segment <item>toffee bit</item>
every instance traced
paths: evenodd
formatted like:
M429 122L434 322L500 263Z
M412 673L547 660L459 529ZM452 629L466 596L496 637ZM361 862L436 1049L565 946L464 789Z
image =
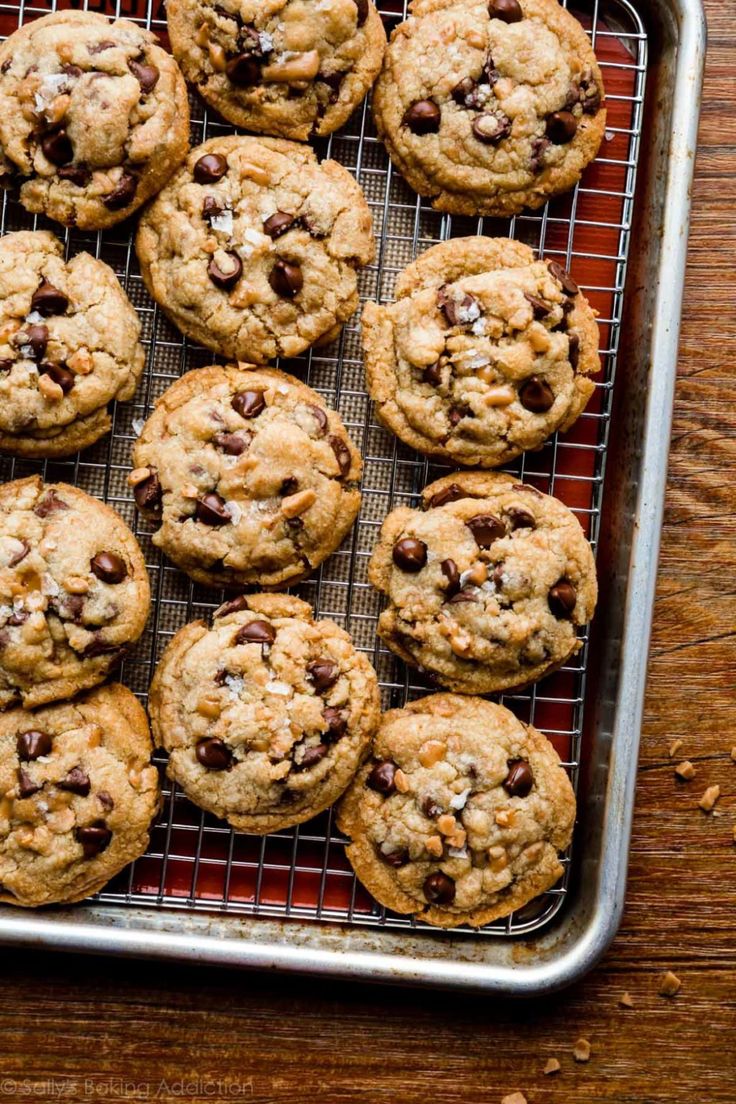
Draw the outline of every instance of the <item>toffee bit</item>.
M675 773L677 777L685 781L691 781L695 776L697 772L692 762L685 760L677 765L675 768Z
M555 1058L549 1058L546 1063L543 1072L546 1075L550 1075L558 1073L561 1071L561 1063Z
M684 741L678 738L671 741L668 750L668 754L670 758L674 758L684 746Z
M521 1092L515 1092L502 1098L501 1104L528 1104L527 1099Z
M682 982L672 971L667 970L660 980L659 995L666 997L673 997L681 988Z
M630 994L627 991L623 993L618 1002L621 1007L625 1008L630 1009L634 1007L634 1002Z
M591 1045L589 1041L583 1037L580 1037L575 1044L573 1050L573 1055L576 1062L581 1063L585 1063L590 1060L591 1052Z
M707 814L712 812L720 796L720 785L710 785L704 792L699 802L699 808Z

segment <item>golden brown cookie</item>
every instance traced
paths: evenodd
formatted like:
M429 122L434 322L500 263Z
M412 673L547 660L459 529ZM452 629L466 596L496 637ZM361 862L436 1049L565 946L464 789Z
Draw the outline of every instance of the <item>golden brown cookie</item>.
M136 503L146 517L159 524L152 541L195 580L210 585L283 587L305 577L338 547L354 523L360 504L361 459L340 418L314 390L278 369L214 366L187 373L163 394L134 447L132 481Z
M410 913L433 925L447 928L467 923L477 928L514 911L554 885L564 871L558 856L570 843L575 815L575 799L570 782L550 741L534 728L519 721L507 708L479 698L437 694L384 714L372 748L372 758L364 764L338 808L338 824L351 840L345 851L359 879L381 904L399 913Z
M19 28L0 47L0 168L6 183L20 182L20 200L28 210L83 229L106 228L128 217L163 186L187 153L189 133L189 111L185 82L174 59L159 46L153 33L127 20L111 21L99 14L68 10L52 13Z
M145 712L133 695L121 685L112 684L90 691L71 702L52 705L33 712L17 707L0 714L0 893L1 902L26 907L76 902L98 891L115 874L146 850L151 821L159 806L160 794L157 768L150 764L152 745Z
M172 640L159 665L151 688L150 712L155 741L169 752L168 772L195 804L227 820L238 829L261 834L306 821L333 803L342 794L363 759L381 713L376 675L366 658L355 650L348 635L330 620L314 621L310 605L291 596L259 594L236 597L216 611L210 629L202 621L185 626Z
M458 214L508 216L542 205L551 195L571 189L598 151L605 129L604 88L590 40L577 20L554 0L416 0L410 4L411 17L393 32L373 98L376 126L401 174L420 195L429 197L436 209Z
M441 685L465 693L494 693L531 684L558 667L581 647L576 630L592 618L598 592L592 551L574 514L560 501L501 473L459 472L432 483L423 491L423 510L401 507L392 511L385 520L369 566L369 579L389 600L378 621L378 635L407 663L433 674Z

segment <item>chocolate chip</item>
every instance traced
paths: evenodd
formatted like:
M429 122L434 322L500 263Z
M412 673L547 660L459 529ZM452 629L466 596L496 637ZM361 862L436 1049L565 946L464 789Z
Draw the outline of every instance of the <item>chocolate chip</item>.
M15 341L19 346L30 346L30 356L35 360L39 360L43 357L48 343L49 333L48 328L43 324L32 324L25 327L16 334Z
M269 622L262 620L253 620L240 628L233 639L233 645L239 645L247 643L254 643L272 645L276 638L276 631Z
M449 600L451 604L458 604L478 601L478 594L474 589L468 588L464 588L456 594L452 596Z
M354 0L357 10L357 25L361 26L366 22L369 11L369 5L368 0Z
M295 221L295 217L285 212L277 211L264 221L263 226L263 232L274 240L280 237L290 229Z
M534 777L529 763L523 759L509 760L508 767L508 773L502 784L504 789L512 796L525 797L530 793L534 782Z
M108 209L113 211L120 210L130 205L135 197L138 185L138 178L134 174L124 171L113 191L103 198L103 203Z
M232 753L229 747L221 740L217 738L210 738L200 741L196 746L195 753L198 761L209 770L227 770L232 764Z
M591 78L582 80L580 88L579 98L584 114L595 115L601 107L601 92L596 82Z
M426 796L421 803L421 808L424 815L430 819L434 819L442 813L442 807L430 796Z
M227 251L228 264L226 269L221 268L214 256L210 259L207 270L208 276L215 286L223 290L228 290L235 286L242 274L243 268L242 262L238 254L233 251Z
M574 137L577 129L577 119L571 112L562 110L551 114L546 119L546 135L551 142L557 145L569 143Z
M448 412L448 420L452 428L454 428L458 425L465 415L465 413L459 408L453 405Z
M536 520L533 514L528 510L523 507L517 506L511 506L504 509L503 513L508 517L512 531L522 528L534 529L536 526Z
M328 441L337 461L341 476L344 478L348 475L352 465L352 459L349 447L343 439L337 436L329 436Z
M551 143L546 137L539 137L532 140L531 147L530 172L535 173L539 172L542 167L544 156Z
M495 540L502 538L506 535L506 527L501 519L493 515L487 514L475 516L466 521L466 525L471 531L480 548L489 548Z
M223 213L223 208L213 196L205 196L202 206L202 217L209 222L214 218Z
M160 513L162 500L162 490L159 478L155 470L151 470L151 474L143 481L135 485L133 492L135 503L141 511L148 511L155 514Z
M289 476L282 480L279 492L281 496L288 496L296 492L299 486L298 479L292 476Z
M68 394L74 386L76 378L74 374L62 365L45 362L40 365L39 372L42 375L46 375L55 383L60 387L64 395Z
M231 83L244 87L252 86L260 82L261 74L261 66L251 53L241 53L227 62L226 69L227 76Z
M91 171L85 165L69 165L59 168L58 175L59 179L67 180L78 187L86 187L89 183L92 177Z
M409 128L415 135L422 135L438 132L440 128L441 114L439 106L432 100L427 99L417 101L408 108L403 117L403 124Z
M568 338L569 343L568 354L568 359L573 370L577 370L579 363L580 341L579 335L577 333L571 332Z
M0 360L0 373L8 373L12 368L15 362L13 359L4 358Z
M563 578L551 587L548 594L548 602L551 612L559 619L570 619L575 607L577 599L577 590L569 580Z
M324 437L328 431L329 423L326 412L319 406L309 403L307 407L317 423L317 429L319 437Z
M427 503L427 509L436 508L443 506L447 504L467 497L466 493L457 483L452 483L440 491L436 492Z
M302 770L309 769L318 764L328 754L329 748L327 744L322 743L306 747L299 762L294 759L293 766L295 770Z
M72 162L74 155L73 147L66 131L62 126L43 135L40 143L44 155L48 161L57 166L62 166Z
M120 583L127 577L128 569L123 559L117 554L107 551L103 551L94 556L90 562L90 568L94 575L103 582L114 585Z
M347 730L347 718L344 710L333 706L328 706L323 709L323 718L327 726L326 738L333 742L338 740L344 735Z
M225 157L217 153L210 153L202 156L195 163L193 169L193 176L196 182L203 185L216 182L224 176L228 168L227 162Z
M63 790L69 792L82 796L87 796L90 791L91 785L89 777L85 771L79 766L74 766L68 773L65 778L57 783L58 787Z
M18 772L18 794L21 799L25 799L30 797L39 792L42 788L42 784L34 782L28 772L20 768Z
M556 261L552 260L547 262L548 269L553 278L557 280L561 285L564 292L569 296L573 297L579 294L580 290L578 286L566 270ZM568 310L574 309L571 304L564 304L563 311L567 306Z
M486 144L497 144L511 133L511 120L501 111L483 113L472 121L472 132L478 140Z
M82 846L85 858L92 858L104 851L110 844L112 837L112 832L107 826L106 821L101 819L88 826L77 828L75 832L75 837Z
M445 874L438 871L428 876L423 883L423 890L425 898L430 904L441 905L450 905L455 898L456 888L454 880Z
M434 387L440 386L442 382L442 369L440 361L437 362L425 368L422 375L423 382L427 383Z
M230 523L232 519L226 508L224 499L215 492L208 492L196 502L194 517L199 521L210 526L218 526Z
M16 745L18 757L22 761L34 761L43 756L50 755L52 748L52 738L49 733L38 730L29 730L17 736Z
M477 90L477 82L469 77L463 79L453 88L451 93L453 100L461 106L468 106L467 99Z
M245 450L248 442L243 437L236 434L218 433L213 438L213 444L219 449L227 455L237 456L242 454Z
M490 17L498 19L508 24L519 22L524 19L523 11L517 0L490 0L488 8Z
M276 294L284 298L293 299L303 287L303 276L301 268L298 264L279 259L272 268L269 277L269 284Z
M247 390L236 392L233 396L231 403L232 408L242 417L246 419L252 418L257 416L264 410L266 405L263 392Z
M53 490L49 490L33 509L36 516L44 518L55 512L69 509L68 504Z
M31 299L31 311L37 311L45 317L53 315L64 314L69 304L68 297L44 278Z
M396 763L391 760L378 760L372 768L366 780L366 785L373 790L385 796L389 796L395 792L395 773L398 768Z
M111 795L106 791L99 791L96 796L103 808L104 809L109 812L114 808L115 802Z
M550 304L535 296L524 292L524 297L532 306L534 318L538 320L542 320L550 314L552 309Z
M546 381L536 376L531 376L519 387L519 400L524 408L534 413L543 413L551 408L555 400L554 392Z
M29 553L31 549L29 542L24 539L20 539L19 543L23 546L20 551L13 553L8 563L8 567L14 567L24 559Z
M88 52L92 55L96 55L106 51L115 47L115 43L109 40L103 40L101 41L87 46Z
M376 854L381 861L392 868L399 868L407 864L410 860L410 855L408 849L401 849L389 852L385 852L381 847L376 847Z
M402 570L409 573L417 573L424 567L427 561L427 545L420 540L412 538L402 538L394 544L392 554L394 564Z
M440 566L443 574L447 580L447 585L445 589L445 593L446 597L450 598L460 590L460 574L457 565L453 559L449 558L442 561Z
M328 658L321 657L316 660L312 661L307 664L307 674L317 694L322 694L333 686L337 680L340 673L338 665Z
M223 603L213 614L213 619L223 618L235 612L239 612L248 608L248 600L247 596L241 594Z
M142 93L146 94L150 93L157 83L159 79L160 73L158 69L155 65L143 63L135 60L128 60L128 67L130 71L140 84Z
M58 600L57 610L58 614L62 620L70 620L77 624L81 623L84 601L82 595L65 595Z
M462 299L457 301L448 294L446 285L442 285L437 291L437 300L438 306L443 312L450 325L463 325L479 317L480 311L476 299L470 294L464 295Z

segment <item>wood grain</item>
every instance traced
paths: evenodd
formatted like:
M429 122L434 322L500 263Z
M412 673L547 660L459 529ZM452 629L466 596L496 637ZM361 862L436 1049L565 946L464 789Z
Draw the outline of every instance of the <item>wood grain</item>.
M734 720L736 593L736 316L733 287L736 252L736 4L709 0L710 47L699 150L667 506L625 921L604 964L576 988L547 1001L522 1004L196 970L11 952L2 954L3 998L0 1007L0 1092L15 1102L60 1099L228 1101L398 1104L491 1104L520 1089L531 1102L646 1104L681 1101L728 1104L736 1102L736 848L731 841L736 815L736 766L728 756L736 740ZM699 771L693 783L677 783L666 746L676 736ZM696 806L706 784L722 786L721 817L706 817ZM682 978L682 991L669 1001L657 994L659 975L669 966ZM575 1064L571 1049L581 1033L593 1044L590 1063ZM546 1078L541 1070L551 1055L562 1062L562 1073ZM616 1003L627 990L636 1004L628 1011Z

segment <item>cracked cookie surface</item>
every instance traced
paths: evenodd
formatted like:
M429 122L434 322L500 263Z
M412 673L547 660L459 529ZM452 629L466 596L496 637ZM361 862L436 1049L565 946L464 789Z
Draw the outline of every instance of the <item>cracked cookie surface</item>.
M189 372L164 393L133 448L134 469L130 478L137 504L146 517L160 524L152 541L195 580L211 585L280 587L290 585L311 572L338 547L354 523L360 506L361 459L338 414L326 406L321 396L296 379L276 369L214 366Z
M286 595L259 594L236 597L216 611L210 629L200 621L186 626L173 638L160 663L151 688L150 710L154 739L169 752L168 772L195 804L229 821L236 828L260 834L301 823L328 807L342 794L362 760L379 719L380 702L376 675L367 659L355 650L348 635L330 620L314 621L309 604Z
M159 190L187 153L189 130L189 111L185 82L174 59L159 46L153 33L125 20L109 21L105 16L89 12L64 11L47 15L16 30L0 47L0 171L8 184L20 180L20 200L30 212L43 214L66 225L89 229L108 227L126 218Z
M390 601L378 621L378 633L392 650L410 664L432 674L441 685L464 693L494 693L531 684L561 665L582 646L575 630L591 619L598 594L593 554L576 517L563 503L503 474L459 471L428 486L423 493L424 510L401 507L391 512L385 520L369 566L369 579Z
M185 165L142 215L135 244L148 291L185 335L226 356L261 363L277 356L296 356L316 341L333 339L358 306L357 269L373 260L374 248L370 212L360 187L345 168L333 161L318 162L311 148L277 139L231 136L212 139L190 152Z
M393 32L374 94L374 112L378 130L402 175L419 194L431 198L435 209L459 214L509 216L541 205L550 196L571 188L597 153L605 130L604 91L600 71L589 39L579 22L555 0L416 0L410 6L411 17Z
M35 476L0 485L0 709L19 702L30 708L67 697L102 682L127 649L142 633L151 603L148 578L141 550L122 517L108 506L75 487L63 483L47 484Z
M502 465L526 450L536 448L555 430L567 430L583 410L595 387L589 376L599 371L598 332L593 311L571 278L556 261L536 260L530 247L507 239L458 238L432 247L398 277L395 302L384 306L367 302L362 313L362 333L368 390L375 402L380 420L410 447L453 463L486 467Z
M478 927L511 913L554 885L564 871L558 856L570 843L575 815L575 801L571 784L552 745L539 731L520 722L507 708L478 698L439 693L384 714L372 748L372 758L364 764L338 808L338 825L350 839L345 851L359 879L381 904L400 913L410 913L435 926L452 927L465 923Z
M384 28L372 0L274 0L267 4L244 0L168 0L167 19L172 48L186 76L203 98L231 123L249 130L303 141L314 135L328 135L344 123L368 92L379 72L386 45Z
M8 234L0 240L0 449L27 457L61 457L92 444L111 428L106 406L112 399L131 399L144 366L144 351L139 342L140 321L112 269L86 252L64 261L62 243L48 231L22 232Z
M133 695L121 685L112 684L91 691L68 703L55 704L31 713L19 707L0 713L0 902L27 907L76 902L98 891L114 875L146 850L151 822L159 806L160 794L157 769L150 764L152 744L145 712Z

